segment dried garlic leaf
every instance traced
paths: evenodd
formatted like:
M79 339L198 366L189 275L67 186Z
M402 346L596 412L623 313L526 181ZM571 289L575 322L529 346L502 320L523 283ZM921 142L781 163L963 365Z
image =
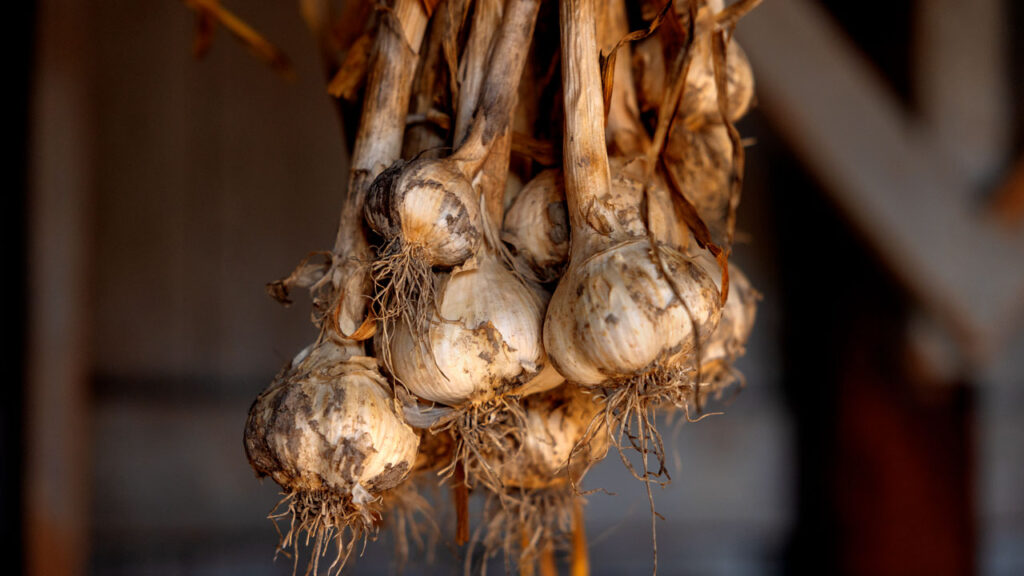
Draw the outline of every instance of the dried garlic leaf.
M370 54L373 44L374 34L369 31L359 37L348 50L344 60L335 74L328 84L327 91L332 97L353 101L358 97L358 92L365 80L369 67Z
M606 118L609 111L611 102L614 82L614 70L618 51L624 44L645 39L655 33L661 25L672 6L674 0L666 0L664 5L646 29L630 32L620 39L608 54L601 54L601 73L603 89L604 107Z

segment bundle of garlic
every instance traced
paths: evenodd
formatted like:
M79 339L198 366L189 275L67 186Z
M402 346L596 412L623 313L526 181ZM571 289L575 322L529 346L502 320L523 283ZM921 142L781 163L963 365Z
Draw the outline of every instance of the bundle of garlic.
M314 299L314 321L320 332L316 342L297 357L254 402L246 427L245 443L250 462L259 476L270 476L284 489L287 511L271 517L291 516L279 547L298 550L301 532L306 532L305 544L313 543L310 568L315 573L331 542L337 544L337 555L329 569L342 569L358 539L374 535L387 508L404 520L426 505L403 485L416 462L420 436L405 421L394 400L392 388L381 374L376 358L366 356L363 340L372 335L374 323L366 317L366 304L371 288L366 264L371 251L361 223L364 199L369 183L400 155L412 78L417 62L416 52L428 22L423 5L417 0L395 0L388 15L395 20L378 26L367 83L360 130L352 153L349 186L335 246L321 264L305 260L289 277L267 286L272 296L286 302L290 288L308 287Z
M502 15L498 1L478 0L469 38L468 62L490 53L489 63L479 62L478 77L487 69L496 70L479 83L479 94L472 94L473 82L464 83L455 129L456 139L464 123L464 139L451 156L439 159L421 158L408 163L400 161L380 175L371 186L365 210L367 224L384 239L374 265L377 293L375 310L381 327L375 345L395 381L410 394L410 412L422 416L421 403L442 404L443 408L432 410L433 418L413 420L436 431L451 429L456 437L455 457L447 471L455 475L459 466L466 483L478 478L496 488L500 483L487 467L469 465L486 442L504 433L496 430L503 412L518 412L516 391L539 374L546 361L540 337L547 294L510 271L495 223L500 222L510 149L512 111L539 6L538 0L509 0ZM469 106L475 108L471 123L457 120Z
M758 0L741 0L726 8L717 0L644 1L632 12L622 0L466 0L387 0L344 58L331 89L352 98L363 88L361 114L351 156L348 188L333 249L308 256L291 275L267 286L271 295L286 304L294 288L310 289L318 337L255 400L246 426L245 447L254 470L282 485L290 521L280 548L312 543L312 572L332 542L339 550L330 568L343 567L356 541L389 522L395 527L400 557L433 519L419 479L452 479L460 545L470 540L468 490L481 486L486 494L485 518L474 532L489 556L500 550L529 574L537 561L546 575L553 565L552 551L572 535L575 573L587 573L579 483L591 465L615 445L625 465L646 484L667 481L657 409L700 410L705 398L742 379L731 365L742 354L755 319L757 294L744 275L729 263L743 169L743 150L734 124L751 105L754 84L748 60L730 34L734 23ZM302 1L303 13L329 59L337 57L330 1ZM625 453L630 447L641 453L639 468Z

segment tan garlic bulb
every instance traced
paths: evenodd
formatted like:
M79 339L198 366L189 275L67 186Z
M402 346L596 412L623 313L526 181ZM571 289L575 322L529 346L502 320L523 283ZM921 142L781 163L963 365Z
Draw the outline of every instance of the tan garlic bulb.
M569 381L588 386L618 386L647 379L670 380L674 367L693 361L691 352L712 333L720 314L720 294L711 277L682 253L635 230L634 221L644 222L641 212L642 197L626 202L614 192L604 139L603 104L600 92L594 89L600 82L594 26L594 6L585 0L562 0L562 44L566 118L564 146L566 188L572 235L569 267L551 299L544 326L544 345L556 369Z
M560 171L544 171L533 179L516 198L506 214L502 239L514 248L516 257L526 264L539 281L548 282L562 276L569 256L569 221ZM686 250L689 244L689 231L680 221L681 216L664 179L658 173L648 180L645 161L641 157L622 158L609 158L612 173L611 194L607 200L608 205L619 212L619 225L632 236L643 236L648 230L660 241L681 251ZM651 205L647 212L640 209L644 199Z
M722 2L709 1L699 8L691 62L686 79L683 97L678 106L678 113L691 125L721 121L717 98L712 49L712 33L715 28L714 16L722 10ZM645 113L658 110L662 104L669 86L666 82L667 70L662 40L657 34L637 42L633 47L632 70L635 81L639 110ZM754 97L754 78L748 58L735 39L731 39L726 46L727 115L732 123L739 119L748 111ZM675 9L681 19L688 9L686 2L676 2Z
M721 123L706 124L690 130L680 121L672 126L664 152L666 168L671 172L682 193L693 206L710 231L712 242L726 249L730 243L728 228L733 172L733 151L728 129Z
M568 256L569 246L569 228L561 170L545 170L530 180L516 196L504 216L502 239L512 247L516 256L543 282L554 280L561 274Z
M711 277L691 261L668 252L660 253L662 264L656 263L649 240L644 238L624 241L586 258L583 264L573 265L562 279L550 303L545 323L544 342L550 358L558 371L570 381L589 386L609 385L668 368L671 360L695 351L697 339L706 340L716 325L720 314L719 293Z
M418 398L452 406L487 401L506 388L525 382L538 372L545 361L541 338L544 302L537 292L514 276L492 254L486 253L438 280L436 312L420 338L404 323L398 324L386 345L393 376Z
M593 397L574 386L563 386L544 394L531 396L523 400L522 407L525 414L525 426L519 429L516 445L503 452L485 454L484 461L497 470L504 487L521 489L539 489L579 482L592 465L605 457L609 447L608 431L601 421L595 422L601 406Z
M499 435L506 440L499 450L485 450L481 462L496 471L501 483L490 491L484 507L486 532L483 542L486 557L502 549L508 559L518 562L523 573L540 557L552 554L552 548L572 532L575 551L578 555L585 546L582 512L582 497L577 488L591 466L605 457L610 445L608 430L601 415L601 406L594 398L575 386L569 385L523 400L521 422L512 424L513 432Z
M703 119L713 122L720 122L720 113L714 71L712 43L712 35L715 31L714 17L719 10L714 6L702 7L698 14L696 36L692 47L693 53L682 98L679 104L678 113L692 125ZM727 117L732 122L739 120L748 110L753 100L754 90L754 79L750 63L745 53L733 37L727 43L725 52L727 100ZM682 3L675 8L681 10Z
M732 363L745 353L745 347L752 331L756 316L757 306L760 295L753 287L746 275L736 266L730 263L729 268L729 292L718 326L708 342L701 359L701 376L703 381L715 383L730 379L732 372ZM706 267L718 268L711 257L705 257Z

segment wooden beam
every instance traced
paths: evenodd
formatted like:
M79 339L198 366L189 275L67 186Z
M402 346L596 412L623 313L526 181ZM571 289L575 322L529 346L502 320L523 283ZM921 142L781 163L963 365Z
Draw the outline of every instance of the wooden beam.
M90 86L92 72L90 26L91 2L38 2L36 66L32 98L29 217L28 351L26 401L25 511L26 575L85 574L87 553L88 445L87 379L89 370L88 319L93 159L93 111Z
M961 174L939 159L913 122L908 119L871 66L822 8L807 0L766 2L740 23L736 34L750 57L757 79L757 92L765 113L897 276L934 313L951 328L970 362L979 363L990 360L1024 313L1024 240L987 224L983 211L970 201L971 185Z
M916 97L926 132L934 141L940 153L951 161L974 184L990 185L1007 162L1012 140L1008 58L1010 54L1006 19L1008 6L1001 0L929 0L915 4L914 76Z

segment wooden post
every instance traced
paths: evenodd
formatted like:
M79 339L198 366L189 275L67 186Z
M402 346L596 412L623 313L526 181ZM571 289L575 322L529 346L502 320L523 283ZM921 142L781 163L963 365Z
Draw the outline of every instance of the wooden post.
M35 83L32 100L29 217L29 298L26 408L25 517L26 573L30 575L84 575L87 555L87 503L89 490L87 385L90 363L87 335L89 327L88 308L90 287L91 217L93 182L93 135L91 2L56 2L51 0L38 3Z

